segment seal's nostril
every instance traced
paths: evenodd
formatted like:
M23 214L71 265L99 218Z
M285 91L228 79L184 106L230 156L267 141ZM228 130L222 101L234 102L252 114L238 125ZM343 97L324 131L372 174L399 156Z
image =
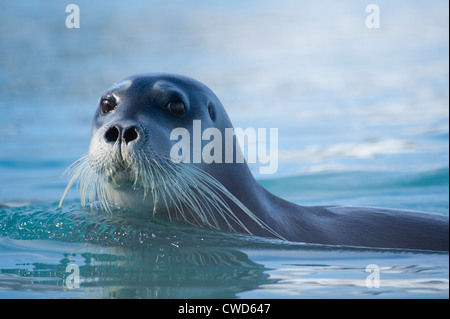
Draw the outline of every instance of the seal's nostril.
M124 132L123 137L124 141L128 144L128 143L137 139L138 137L138 133L135 127L130 127Z
M120 133L118 128L114 126L112 126L105 132L104 137L107 142L111 143L115 143L119 138Z

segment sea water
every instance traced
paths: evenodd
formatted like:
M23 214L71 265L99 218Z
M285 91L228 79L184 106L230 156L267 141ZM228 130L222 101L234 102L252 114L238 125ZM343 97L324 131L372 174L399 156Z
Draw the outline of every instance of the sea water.
M83 210L75 186L59 209L58 203L67 182L64 170L88 151L92 119L98 98L111 84L133 73L163 71L186 74L202 81L219 96L235 127L278 128L278 171L273 175L260 175L258 164L250 167L259 183L278 196L302 205L361 205L416 210L449 215L448 37L448 3L440 1L379 2L381 25L379 29L367 29L365 3L350 0L344 4L327 1L318 6L314 1L247 1L180 2L170 5L156 1L112 2L108 6L77 0L81 16L79 29L67 29L65 4L49 4L44 1L15 1L0 4L0 298L449 298L448 253L304 244L223 232L169 222L152 215L134 215L122 210L113 215L100 211Z

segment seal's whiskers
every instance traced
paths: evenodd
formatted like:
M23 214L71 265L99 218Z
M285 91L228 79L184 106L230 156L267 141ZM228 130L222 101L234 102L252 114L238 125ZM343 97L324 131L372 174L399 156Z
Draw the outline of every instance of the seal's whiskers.
M183 163L174 163L169 159L160 156L151 151L147 150L137 152L127 156L120 165L126 165L123 174L129 174L132 191L143 190L142 203L146 202L149 198L153 205L152 214L154 215L165 209L169 220L179 220L185 223L236 232L235 227L239 227L248 234L252 234L250 231L233 211L230 205L232 203L258 225L279 238L283 238L263 222L222 185L222 184L209 174L195 166ZM113 169L106 164L99 165L87 155L72 164L66 172L71 176L60 202L58 206L61 206L65 196L73 184L78 180L82 206L85 207L97 201L103 209L109 212L115 204L107 190L109 181L115 182L114 176L108 179L108 169Z

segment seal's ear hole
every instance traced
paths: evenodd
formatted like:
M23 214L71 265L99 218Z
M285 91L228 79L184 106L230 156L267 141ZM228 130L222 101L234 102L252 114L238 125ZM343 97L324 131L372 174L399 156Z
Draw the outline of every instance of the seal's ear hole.
M208 106L208 110L210 117L214 122L216 117L215 115L215 112L213 104L210 103Z

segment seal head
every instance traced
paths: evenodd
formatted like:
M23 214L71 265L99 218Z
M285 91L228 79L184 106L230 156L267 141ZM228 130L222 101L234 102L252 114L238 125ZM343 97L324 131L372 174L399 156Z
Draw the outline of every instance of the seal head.
M80 179L81 196L83 205L98 201L107 210L111 210L114 206L166 216L170 219L220 229L254 234L253 228L257 228L259 233L283 238L257 217L245 203L245 193L240 192L238 197L229 190L244 185L259 188L245 163L225 163L222 159L217 163L206 163L194 159L207 143L203 139L197 150L187 147L188 154L183 154L183 148L176 155L185 159L182 163L174 158L173 151L177 140L170 138L173 131L181 128L188 134L193 134L195 121L201 122L202 128L216 128L224 137L226 128L233 127L220 101L211 90L201 83L193 79L179 75L155 73L135 75L124 79L111 87L100 98L92 126L92 135L88 154L72 166L72 177L67 189L76 179ZM233 138L232 146L241 156L237 141ZM241 183L239 179L248 179Z

